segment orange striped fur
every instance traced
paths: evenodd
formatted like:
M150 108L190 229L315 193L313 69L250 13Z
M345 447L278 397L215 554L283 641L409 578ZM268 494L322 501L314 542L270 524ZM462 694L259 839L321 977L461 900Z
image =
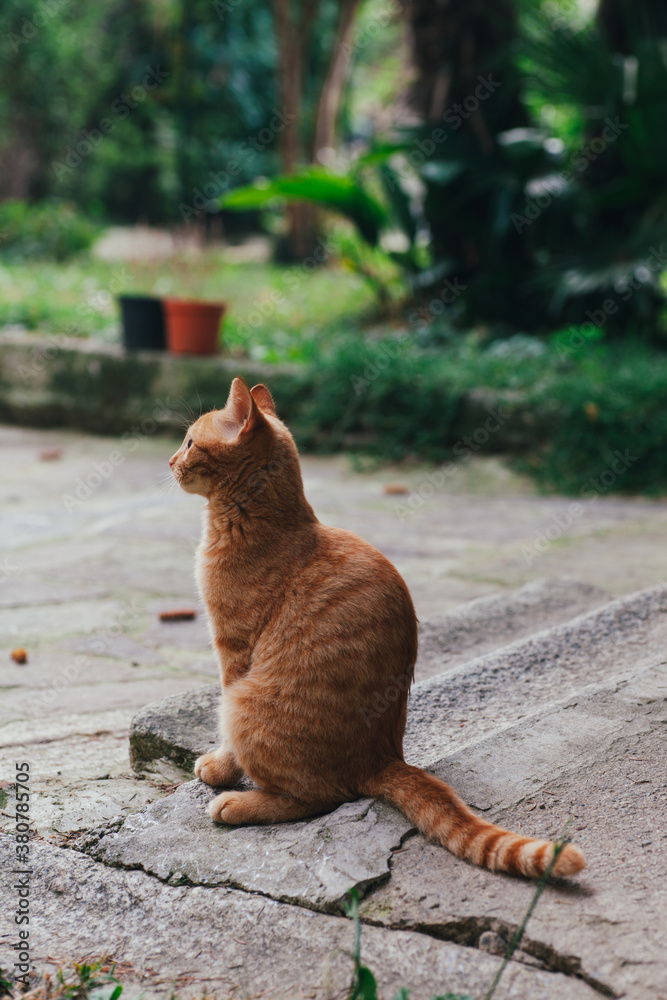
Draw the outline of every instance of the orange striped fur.
M423 833L458 856L488 868L530 876L542 874L553 855L553 844L513 834L478 818L448 786L429 773L404 763L402 747L409 689L417 653L417 622L408 589L397 571L376 549L350 532L321 525L305 498L297 449L287 428L277 417L270 393L262 384L250 390L242 379L234 379L225 409L204 414L188 430L183 444L169 462L182 489L208 498L196 569L199 588L208 609L212 640L221 667L221 747L197 760L194 770L203 781L217 788L232 788L245 773L260 787L254 791L224 790L210 803L211 818L224 824L275 823L318 814L365 795L380 797L400 808ZM570 876L585 867L582 853L569 843L561 852L553 872Z

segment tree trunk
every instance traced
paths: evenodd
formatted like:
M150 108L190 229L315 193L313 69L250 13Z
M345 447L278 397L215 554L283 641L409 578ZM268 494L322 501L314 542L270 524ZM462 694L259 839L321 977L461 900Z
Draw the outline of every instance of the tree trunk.
M452 0L444 5L430 0L409 0L406 11L412 36L413 61L417 72L417 79L410 94L412 106L424 122L441 121L445 110L474 92L478 76L489 71L502 50L512 42L516 35L517 21L513 0ZM482 146L485 141L483 116L479 115L478 132ZM471 127L475 128L473 120L477 115L471 115Z
M317 162L321 151L334 145L336 128L350 57L350 43L354 27L355 18L361 0L341 0L340 11L336 42L330 61L326 78L321 94L317 112L316 127L313 145L313 159Z
M302 110L305 68L307 64L311 29L320 7L320 0L274 0L276 27L280 57L280 89L283 104L289 118L281 137L281 152L283 171L291 174L305 160L305 144L302 127ZM318 102L315 133L309 146L307 162L316 162L320 151L335 142L335 132L349 61L350 48L349 44L360 0L340 0L340 14L335 44L330 56L326 77ZM319 219L316 207L308 203L290 203L286 209L287 232L283 248L285 258L294 261L302 260L313 252L319 236Z
M280 149L284 173L293 173L302 160L301 115L303 92L303 71L310 29L319 5L319 0L306 0L300 8L300 16L294 17L290 0L274 0L276 27L280 57L280 90L287 120L281 136ZM293 262L308 256L316 241L316 221L312 206L301 203L289 203L286 208L286 237L281 255L285 259Z
M628 55L634 51L636 40L644 37L667 38L667 5L664 0L600 0L597 12L597 23L610 46L614 51Z

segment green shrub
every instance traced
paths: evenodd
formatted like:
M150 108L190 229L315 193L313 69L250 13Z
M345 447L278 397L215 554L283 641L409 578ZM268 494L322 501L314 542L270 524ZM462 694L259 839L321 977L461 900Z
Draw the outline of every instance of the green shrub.
M667 488L667 356L638 349L598 349L549 380L549 384L527 393L532 405L548 407L550 414L548 439L528 458L527 467L543 486L589 498L609 492L661 492Z
M507 405L509 415L502 436L493 437L477 452L509 450L508 439L514 438L515 461L544 487L590 498L610 492L657 492L667 489L667 356L635 347L590 345L572 357L564 357L556 342L547 347L520 336L484 347L471 338L445 349L424 349L406 334L371 341L349 333L330 350L320 349L302 376L300 389L277 401L301 447L325 452L348 448L385 460L398 460L412 454L435 462L456 458L463 433L470 433L470 416L464 414L464 396L474 390L486 399ZM527 349L537 343L541 350Z
M90 247L97 234L97 227L67 203L56 201L48 201L33 204L18 200L9 200L0 204L0 258L9 261L32 259L50 259L62 261Z

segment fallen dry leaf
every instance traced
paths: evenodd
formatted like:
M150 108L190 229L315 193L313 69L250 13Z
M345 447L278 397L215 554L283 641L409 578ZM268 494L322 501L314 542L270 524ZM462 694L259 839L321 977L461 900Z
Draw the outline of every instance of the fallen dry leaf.
M388 483L383 485L383 490L386 495L405 495L410 492L410 488L408 485L399 483Z
M176 610L160 612L159 619L164 622L183 621L196 619L197 610L187 609L180 609Z
M55 461L60 459L63 453L63 449L58 447L47 449L40 451L39 458L42 461Z

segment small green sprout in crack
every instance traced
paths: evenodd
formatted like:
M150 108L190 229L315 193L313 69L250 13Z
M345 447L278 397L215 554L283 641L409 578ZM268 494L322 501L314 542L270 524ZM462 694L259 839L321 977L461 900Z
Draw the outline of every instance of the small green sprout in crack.
M495 992L504 971L521 941L529 920L545 887L560 853L570 840L564 833L554 844L554 853L550 863L538 882L535 892L527 911L509 946L505 956L493 980L489 989L485 995L483 1000L491 1000ZM572 822L571 818L566 825L566 830Z
M7 996L11 997L13 992L13 985L9 977L9 973L5 973L3 969L0 966L0 998Z
M359 911L359 892L354 888L349 891L350 902L346 906L346 912L354 921L355 935L354 951L352 955L354 966L353 980L350 989L347 1000L379 1000L377 981L372 971L361 963L361 925ZM469 994L457 994L447 993L433 998L431 1000L474 1000ZM403 986L395 996L393 1000L409 1000L409 990Z

